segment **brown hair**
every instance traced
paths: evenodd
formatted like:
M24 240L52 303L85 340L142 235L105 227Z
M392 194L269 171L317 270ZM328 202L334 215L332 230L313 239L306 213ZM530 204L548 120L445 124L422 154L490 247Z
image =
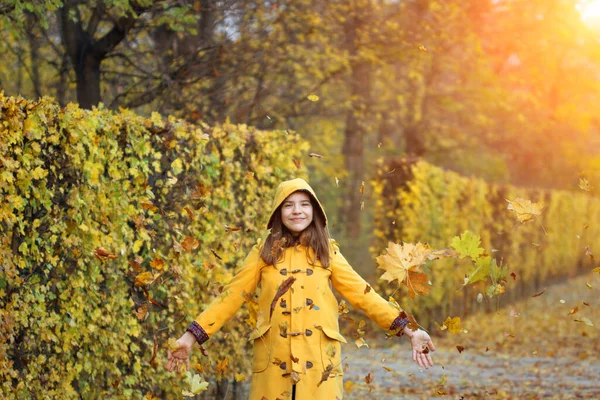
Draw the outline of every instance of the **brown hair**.
M271 218L271 232L266 239L260 253L261 257L267 265L274 265L282 259L285 248L293 246L299 243L307 247L307 257L309 264L315 265L318 259L325 268L329 267L330 263L330 254L329 250L330 238L329 232L325 222L325 216L320 206L309 191L305 190L298 191L308 194L313 208L313 219L309 226L301 232L297 240L283 223L281 215L281 210L283 203L275 210ZM311 247L315 256L311 261L310 252Z

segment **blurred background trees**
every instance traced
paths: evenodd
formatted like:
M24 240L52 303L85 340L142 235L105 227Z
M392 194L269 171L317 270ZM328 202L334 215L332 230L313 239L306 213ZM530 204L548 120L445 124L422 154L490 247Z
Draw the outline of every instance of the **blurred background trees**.
M598 28L584 23L580 12L586 1L548 0L403 0L341 0L333 1L299 0L250 1L246 0L90 1L66 0L29 1L11 0L0 5L0 26L4 39L0 46L0 88L6 95L53 96L63 105L72 100L89 109L101 102L108 108L126 107L147 116L154 110L191 121L245 123L264 129L291 129L312 143L312 151L324 157L289 161L306 164L316 185L332 189L320 192L332 219L333 234L347 239L362 240L372 219L369 193L360 187L374 176L376 159L403 156L422 158L448 169L489 181L529 187L576 189L579 177L587 177L594 186L599 185L600 153L599 119L596 105L600 103L600 48Z

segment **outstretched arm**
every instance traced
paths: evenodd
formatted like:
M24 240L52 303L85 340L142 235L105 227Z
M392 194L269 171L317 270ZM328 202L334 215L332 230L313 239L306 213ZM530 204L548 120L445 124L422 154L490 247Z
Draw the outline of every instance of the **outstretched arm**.
M241 307L245 300L244 295L253 294L260 281L260 269L261 261L259 248L256 244L246 258L240 270L228 285L224 287L222 294L215 299L190 325L185 332L177 341L178 347L168 352L168 361L166 368L170 371L184 365L189 369L189 360L194 342L201 345L222 327Z
M429 351L435 351L435 347L428 333L420 329L414 331L408 327L409 319L403 311L397 309L376 293L368 284L349 264L339 251L334 245L331 256L331 265L332 271L331 278L334 288L354 307L363 311L371 319L384 329L398 332L397 336L406 335L410 337L413 350L413 361L421 367L428 368L434 364Z

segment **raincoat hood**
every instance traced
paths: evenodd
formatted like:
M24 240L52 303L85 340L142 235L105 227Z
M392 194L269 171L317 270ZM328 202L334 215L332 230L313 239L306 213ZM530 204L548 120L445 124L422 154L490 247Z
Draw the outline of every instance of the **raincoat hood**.
M297 191L304 191L309 193L315 200L316 204L323 216L325 221L325 225L327 225L327 218L323 208L314 191L304 179L298 178L282 182L278 187L277 187L271 210L270 217L267 225L267 229L270 229L272 225L272 221L274 214L278 208L288 196Z

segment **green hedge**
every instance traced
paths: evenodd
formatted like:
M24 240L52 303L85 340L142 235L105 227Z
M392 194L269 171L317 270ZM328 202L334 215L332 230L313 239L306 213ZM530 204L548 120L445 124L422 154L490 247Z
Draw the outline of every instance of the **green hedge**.
M586 254L585 247L600 249L600 200L583 192L529 190L512 186L491 185L480 179L468 178L421 161L417 162L396 161L384 166L382 161L380 174L373 184L376 195L375 226L375 241L371 250L374 255L380 254L390 241L415 243L420 241L436 248L448 248L452 238L467 230L481 237L482 247L499 262L508 265L509 275L505 293L500 296L501 301L512 301L531 294L553 282L591 269L592 261ZM466 273L472 265L466 260L446 259L430 262L431 294L412 301L403 295L401 305L415 312L423 324L430 325L440 322L448 316L465 315L475 308L486 307L490 309L497 307L496 302L479 304L475 301L479 292L485 294L484 283L460 290ZM540 219L522 224L518 223L515 214L509 211L506 199L513 200L519 197L546 204ZM390 293L395 289L388 284L380 284L380 290ZM510 276L511 272L516 274L516 279Z
M232 276L236 265L262 234L272 192L281 180L307 174L292 161L305 155L309 147L295 133L256 130L243 125L195 126L156 114L146 119L124 109L114 113L101 107L90 111L71 105L61 109L51 98L34 102L0 95L0 393L2 398L140 398L151 392L159 397L180 397L183 380L164 370L167 338L179 336L190 322ZM207 378L229 378L248 369L247 349L239 344L250 327L245 322L245 313L239 313L235 323L228 324L209 343L209 358L195 355L192 365ZM219 377L215 371L215 365L228 357L229 365Z

